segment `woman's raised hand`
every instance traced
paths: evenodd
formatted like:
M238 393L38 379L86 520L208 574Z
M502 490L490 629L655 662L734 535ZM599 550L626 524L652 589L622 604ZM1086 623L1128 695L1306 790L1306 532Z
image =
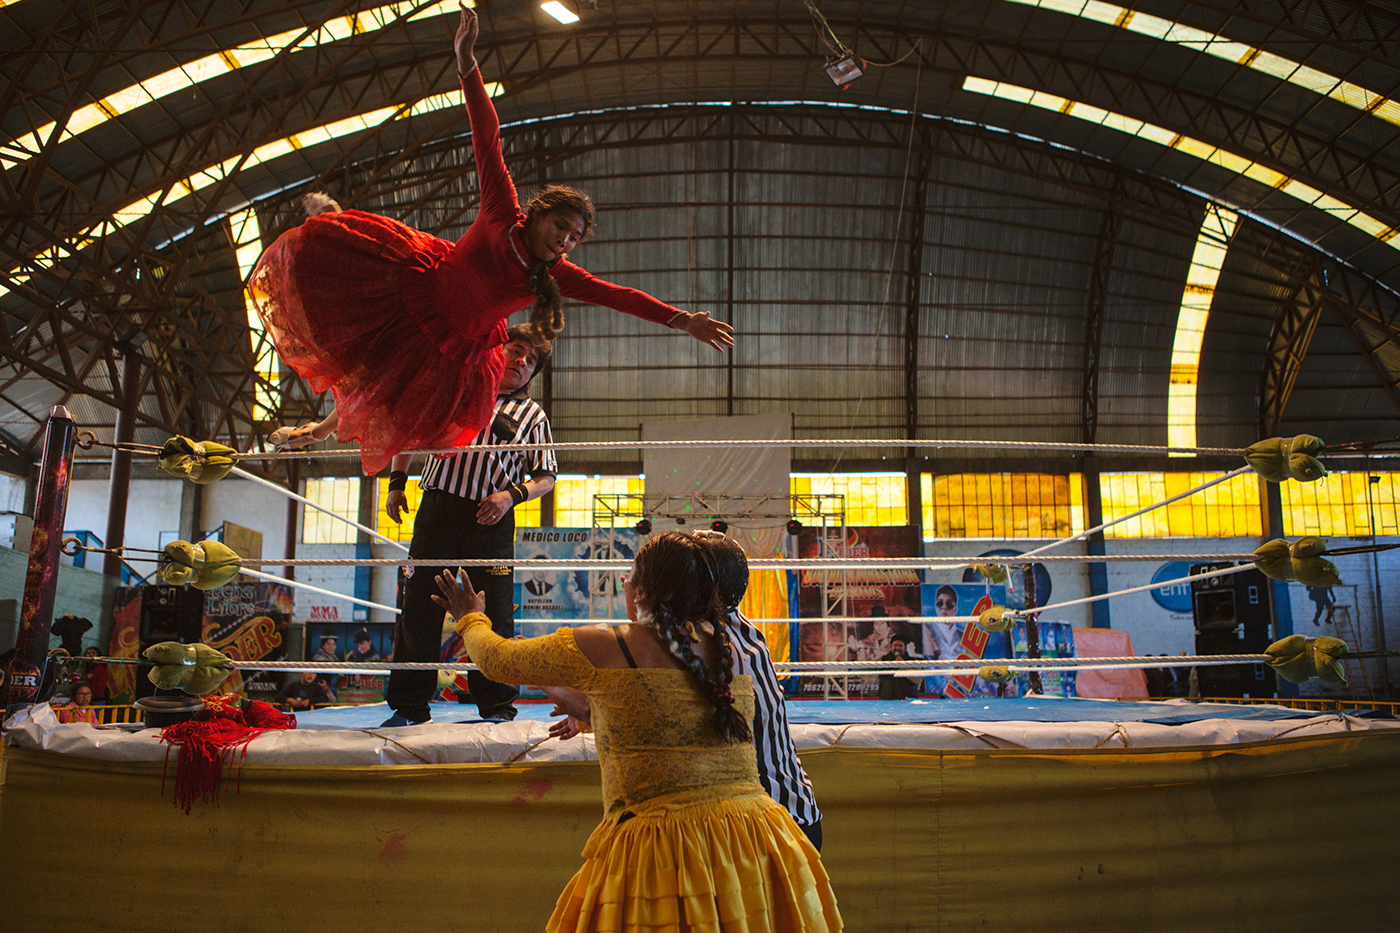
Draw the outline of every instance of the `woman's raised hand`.
M462 75L467 75L475 65L474 46L479 34L479 23L475 10L461 6L461 17L454 41L458 72Z
M721 351L734 346L733 329L729 324L712 319L707 312L700 312L692 315L684 326L684 330L692 337Z
M432 600L450 613L455 621L472 612L484 613L485 601L484 593L475 591L471 585L463 587L458 578L449 568L440 572L435 579L436 584L442 595L431 595Z

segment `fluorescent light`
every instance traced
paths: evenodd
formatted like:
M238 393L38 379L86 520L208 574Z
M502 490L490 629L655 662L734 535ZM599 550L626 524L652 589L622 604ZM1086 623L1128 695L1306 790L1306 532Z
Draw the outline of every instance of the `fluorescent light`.
M562 24L572 24L579 21L579 17L562 4L556 0L550 0L552 1L541 4L541 9L548 13Z

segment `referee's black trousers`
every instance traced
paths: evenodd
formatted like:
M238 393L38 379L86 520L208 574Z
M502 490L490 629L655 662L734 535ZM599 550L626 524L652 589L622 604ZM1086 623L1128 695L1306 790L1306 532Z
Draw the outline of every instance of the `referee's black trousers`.
M508 512L496 525L482 525L475 519L479 503L433 488L424 491L415 522L409 557L417 559L510 559L514 553L514 512ZM445 611L430 598L439 592L434 581L441 568L420 567L407 579L402 609L395 632L394 660L399 661L435 662L440 660ZM508 639L514 635L513 571L507 566L466 568L473 587L485 594L486 612L496 633ZM385 695L389 706L413 722L429 719L429 704L436 687L437 675L434 671L392 671ZM517 687L492 682L475 670L468 674L470 693L483 717L514 718Z

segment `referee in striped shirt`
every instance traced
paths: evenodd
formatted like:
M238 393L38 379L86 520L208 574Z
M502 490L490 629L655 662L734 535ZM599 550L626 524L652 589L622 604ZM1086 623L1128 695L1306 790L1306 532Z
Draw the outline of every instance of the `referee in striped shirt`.
M410 559L511 559L514 551L514 506L548 493L553 487L558 465L553 450L463 452L444 459L430 458L419 484L423 492L410 549ZM548 416L527 394L528 382L547 361L553 346L536 338L528 324L509 327L504 351L506 360L492 423L475 437L470 445L552 442ZM394 658L398 661L435 662L440 660L443 611L432 602L434 573L428 568L409 575L395 635ZM395 713L381 725L388 727L426 723L430 720L429 705L438 679L435 671L393 671L389 678L385 699ZM486 594L486 612L496 633L510 639L514 634L512 570L510 566L467 568L473 588ZM469 690L483 719L503 721L515 718L517 687L493 682L474 670L468 674ZM411 455L400 454L393 459L386 510L397 524L408 507L405 491Z
M822 845L821 814L816 804L813 788L796 752L789 727L784 695L773 667L770 652L762 632L737 609L747 589L749 573L745 553L738 543L716 531L697 531L694 536L712 549L716 560L719 596L729 613L728 624L736 674L746 674L752 679L755 695L755 715L752 728L760 782L773 799L786 808L817 849Z

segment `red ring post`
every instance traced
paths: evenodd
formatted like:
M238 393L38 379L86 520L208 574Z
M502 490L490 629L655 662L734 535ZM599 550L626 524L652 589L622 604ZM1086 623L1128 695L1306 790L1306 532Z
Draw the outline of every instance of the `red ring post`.
M76 426L65 407L54 408L46 427L34 513L33 530L19 628L14 656L9 664L5 684L5 706L37 703L48 651L73 455Z

